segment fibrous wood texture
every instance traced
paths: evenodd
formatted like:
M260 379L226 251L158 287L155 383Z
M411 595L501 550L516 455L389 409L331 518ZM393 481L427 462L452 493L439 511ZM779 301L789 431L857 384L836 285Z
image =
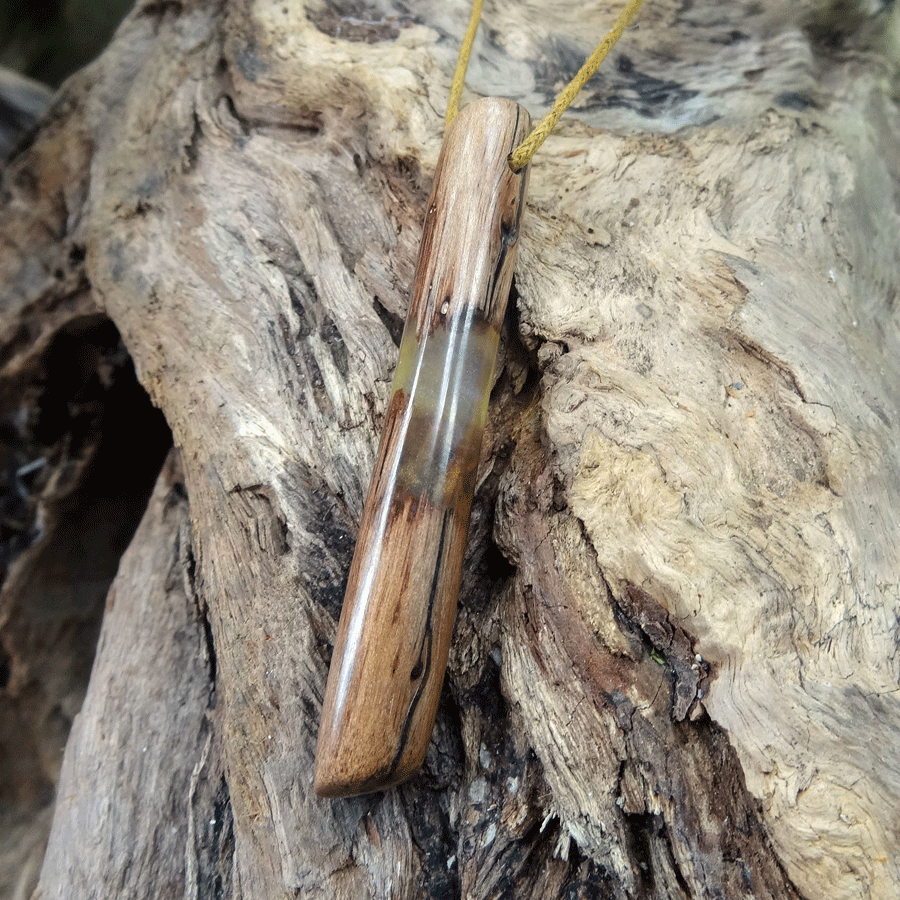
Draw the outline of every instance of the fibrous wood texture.
M390 380L465 4L257 3L140 3L101 60L66 86L47 120L6 165L0 199L3 405L53 471L30 495L43 524L11 563L1 602L7 708L43 697L23 734L43 748L54 709L63 728L78 704L42 669L38 580L65 523L63 478L88 480L101 454L18 424L71 370L121 378L110 320L171 429L185 480L170 460L111 594L90 689L67 752L38 896L160 896L180 885L193 897L770 897L893 898L900 887L900 804L898 344L899 148L894 5L652 3L533 163L502 376L495 389L448 679L423 775L401 788L354 800L317 802L312 793L312 760L327 663ZM502 94L540 114L614 16L612 5L488 4L468 83L472 94ZM38 792L56 779L58 760L28 770ZM80 351L49 367L63 338ZM56 604L59 621L73 621L73 605Z

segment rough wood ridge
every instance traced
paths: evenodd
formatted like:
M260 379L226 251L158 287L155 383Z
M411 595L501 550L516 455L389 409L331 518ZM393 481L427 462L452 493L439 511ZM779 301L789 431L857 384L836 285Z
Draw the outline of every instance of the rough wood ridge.
M491 401L445 688L421 774L395 789L343 800L316 800L312 777L317 727L342 599L395 365L466 3L237 0L223 4L139 2L99 61L67 84L38 128L19 142L0 181L0 447L9 490L3 502L0 613L0 882L4 897L129 897L330 898L814 898L892 900L900 893L898 622L900 618L900 409L898 5L861 3L650 4L532 163L507 339ZM614 17L615 4L510 4L488 3L469 72L469 96L503 96L540 115ZM167 443L137 381L163 413L176 448L146 503Z

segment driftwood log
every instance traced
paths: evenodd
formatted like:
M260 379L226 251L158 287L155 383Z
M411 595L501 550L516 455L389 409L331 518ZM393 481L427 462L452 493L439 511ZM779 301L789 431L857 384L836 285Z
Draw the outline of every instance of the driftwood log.
M0 187L0 392L4 473L0 766L3 897L78 898L150 897L895 898L900 890L900 424L900 120L897 101L897 5L869 2L651 3L534 161L500 377L495 385L448 675L424 772L399 788L348 800L316 801L312 791L313 756L327 665L391 376L466 3L251 0L222 4L140 1L100 60L70 80L6 163ZM470 95L507 95L539 116L614 17L614 4L489 4L468 79Z

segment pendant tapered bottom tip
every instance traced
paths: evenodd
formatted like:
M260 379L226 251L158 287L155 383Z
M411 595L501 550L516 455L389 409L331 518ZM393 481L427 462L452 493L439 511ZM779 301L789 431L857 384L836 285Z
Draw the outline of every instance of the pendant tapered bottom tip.
M407 767L401 771L382 772L349 773L333 767L320 765L317 761L314 779L314 792L319 799L333 799L350 797L385 790L403 782L414 776L420 769L421 763L412 767Z

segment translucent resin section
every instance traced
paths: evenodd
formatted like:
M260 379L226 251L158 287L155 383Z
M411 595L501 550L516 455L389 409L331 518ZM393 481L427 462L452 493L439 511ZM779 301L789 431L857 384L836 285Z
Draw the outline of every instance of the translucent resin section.
M447 327L439 327L420 341L416 340L415 327L406 327L393 386L397 407L404 403L396 459L389 463L396 467L396 487L417 497L426 497L438 507L457 504L462 493L474 494L474 482L485 424L499 340L498 332L474 316L458 318Z

